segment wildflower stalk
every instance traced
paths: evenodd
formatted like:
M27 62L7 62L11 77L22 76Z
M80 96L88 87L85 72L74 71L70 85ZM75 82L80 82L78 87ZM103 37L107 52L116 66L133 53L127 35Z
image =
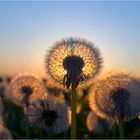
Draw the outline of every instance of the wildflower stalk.
M67 139L67 131L65 131L63 135L63 138L66 139Z
M76 132L77 134L76 129L77 129L76 126L76 118L77 120L76 115L76 87L73 83L72 86L72 91L71 96L72 94L71 102L72 116L71 130L71 139L76 139Z
M26 139L30 138L29 137L29 129L28 116L28 108L26 104L26 112L25 116L26 126Z
M123 119L121 117L119 120L119 131L120 139L124 139L125 138L124 133L124 126Z
M52 139L52 134L50 133L48 133L48 139Z
M43 134L41 128L39 128L39 136L41 140L43 138Z
M112 135L112 139L117 139L117 127L118 129L116 122L113 126Z
M25 116L26 118L26 137L28 140L29 136L29 127L27 115Z

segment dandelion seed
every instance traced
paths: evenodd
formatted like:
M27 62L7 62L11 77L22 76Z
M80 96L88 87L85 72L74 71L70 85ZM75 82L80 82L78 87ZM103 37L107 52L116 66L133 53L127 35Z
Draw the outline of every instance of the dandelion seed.
M55 82L64 83L62 84L68 88L69 88L71 84L74 84L77 88L77 86L85 81L88 83L91 81L100 70L102 61L102 59L100 56L99 50L95 47L94 48L94 44L85 40L81 39L68 38L56 43L51 49L46 56L45 60L46 64L46 69L47 73L46 73L49 78L49 79L53 79Z
M40 127L42 130L47 131L53 134L57 134L61 133L67 129L68 127L68 119L67 106L64 100L60 100L57 98L53 96L47 96L45 95L41 98L39 98L32 102L29 107L28 110L28 115L29 121L31 125L36 127Z
M32 99L33 99L37 97L38 96L42 96L40 95L44 94L45 90L42 84L40 79L35 75L34 74L22 73L24 74L20 74L14 77L11 82L12 96L13 99L15 103L20 104L24 104L28 106L29 104L30 97Z
M139 104L140 98L140 83L139 79L134 76L134 74L128 72L118 71L113 71L106 74L106 75L102 77L91 87L89 95L89 104L92 110L96 112L96 114L105 119L112 120L110 121L118 122L120 118L124 120L125 121L127 121L133 118L137 115L140 114L140 102Z
M100 134L104 133L108 130L112 128L113 125L114 124L106 120L102 119L96 115L92 110L87 116L86 123L88 130L96 134Z

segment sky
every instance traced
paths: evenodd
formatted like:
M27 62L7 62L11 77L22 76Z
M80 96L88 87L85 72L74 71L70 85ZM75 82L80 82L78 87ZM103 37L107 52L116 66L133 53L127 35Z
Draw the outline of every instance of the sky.
M57 2L41 1L43 2L36 1L32 2L24 1L20 2L16 1L14 2L6 1L4 2L0 1L0 74L15 74L21 72L34 72L40 75L44 75L45 73L44 57L47 50L51 47L53 43L60 40L71 36L76 37L84 38L88 40L93 42L100 50L103 60L104 60L102 72L106 72L112 70L125 70L134 72L140 76L140 2L123 1L114 2L98 1L89 1L87 2L81 1L73 2L75 1L68 2L61 1Z

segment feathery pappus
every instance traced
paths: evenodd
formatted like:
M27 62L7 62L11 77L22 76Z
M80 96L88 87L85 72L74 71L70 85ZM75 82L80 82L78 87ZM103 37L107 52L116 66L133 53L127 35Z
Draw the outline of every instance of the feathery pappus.
M64 100L61 100L53 96L49 95L45 95L42 97L37 99L30 104L28 110L28 115L29 121L32 127L33 126L38 127L43 130L49 132L53 134L57 134L61 133L67 129L68 127L68 118L67 105Z
M107 73L97 80L91 88L89 94L89 104L91 108L96 114L105 119L107 119L113 121L118 122L120 118L126 121L127 121L133 118L137 115L140 114L140 81L133 73L121 71L112 71L108 73Z
M45 58L45 66L47 77L57 83L62 84L68 88L69 88L71 84L74 84L77 88L78 84L87 83L87 84L91 82L95 76L99 73L100 69L101 69L102 59L100 55L99 49L97 49L92 42L82 39L75 38L69 37L71 38L64 39L60 41L55 43L52 47L47 53L46 57Z

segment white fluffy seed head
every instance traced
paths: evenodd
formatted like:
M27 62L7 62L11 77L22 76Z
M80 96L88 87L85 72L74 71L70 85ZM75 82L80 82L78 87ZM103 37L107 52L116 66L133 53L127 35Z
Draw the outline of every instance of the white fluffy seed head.
M65 39L61 40L63 41L56 42L48 52L45 58L45 66L47 77L57 83L61 84L63 83L68 89L71 83L76 85L76 87L79 83L80 85L84 83L84 85L87 84L91 83L91 82L95 76L99 73L101 67L102 59L100 56L100 52L99 51L94 45L94 44L83 39L69 38Z
M47 94L42 97L35 100L31 103L28 109L28 113L29 121L32 126L38 127L45 131L48 131L49 133L56 134L62 133L64 131L68 128L68 115L67 106L63 99L61 100L53 96L47 95Z
M140 113L140 82L138 78L133 74L128 72L120 71L112 71L104 75L95 82L91 88L89 94L89 104L92 110L98 115L103 118L113 121L118 122L118 121L120 118L120 117L127 121L131 119Z
M88 130L96 134L100 134L103 133L112 128L113 125L114 124L104 119L102 119L96 115L92 110L90 113L89 111L89 115L88 113L86 120L86 123Z
M28 104L29 100L32 99L37 98L35 97L40 96L45 93L45 88L42 83L40 79L37 75L28 73L22 73L17 75L12 79L11 84L11 90L12 92L11 97L14 103L19 104L17 105Z
M9 94L9 87L10 85L9 84L11 80L11 76L7 75L0 75L0 96L3 100L4 99L8 98Z

